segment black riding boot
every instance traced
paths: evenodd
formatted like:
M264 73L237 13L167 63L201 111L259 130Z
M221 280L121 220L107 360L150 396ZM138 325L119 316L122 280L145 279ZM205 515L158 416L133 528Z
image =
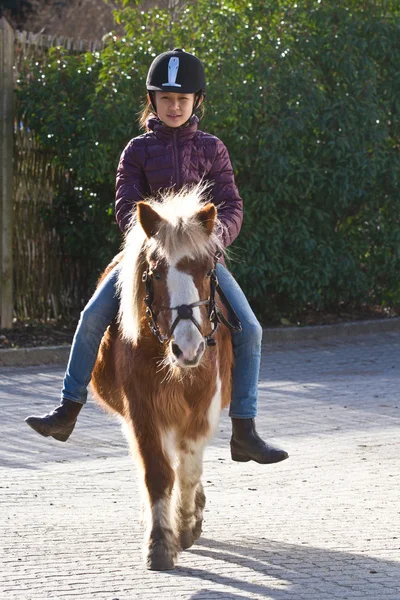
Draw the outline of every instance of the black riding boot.
M56 440L65 442L69 437L75 426L78 415L83 405L80 403L65 399L64 399L62 404L49 414L40 417L34 416L30 416L25 419L25 422L38 433L46 437L51 436Z
M255 420L248 418L246 419L232 418L231 456L234 461L245 462L252 460L261 464L269 464L279 462L287 459L289 455L286 451L273 447L265 443L258 435L255 426Z

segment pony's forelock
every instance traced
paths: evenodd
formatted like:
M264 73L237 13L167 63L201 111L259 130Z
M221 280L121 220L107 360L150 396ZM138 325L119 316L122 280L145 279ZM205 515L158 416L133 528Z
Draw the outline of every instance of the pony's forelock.
M138 220L136 211L132 219L125 240L123 251L124 256L121 265L118 281L118 290L120 297L119 320L122 327L122 336L136 344L140 333L140 322L143 306L143 295L141 281L143 272L146 267L146 256L149 250L157 248L158 255L166 260L168 264L175 265L182 257L189 257L195 260L212 254L217 250L224 252L220 241L215 231L219 231L220 225L217 218L213 232L208 233L203 225L195 215L207 204L209 185L201 183L193 187L184 187L179 192L169 191L162 193L156 198L148 202L153 208L162 217L163 221L156 235L152 238L148 239Z

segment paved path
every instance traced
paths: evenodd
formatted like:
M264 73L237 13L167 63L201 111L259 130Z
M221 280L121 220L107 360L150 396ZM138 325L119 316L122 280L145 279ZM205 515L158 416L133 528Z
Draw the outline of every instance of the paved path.
M290 460L269 467L231 462L228 451L229 421L224 414L218 436L206 453L204 480L207 496L204 534L198 544L181 555L176 571L165 573L148 572L142 568L138 494L134 470L118 425L92 402L84 409L72 438L65 444L39 437L23 423L23 417L32 412L41 413L55 404L63 373L59 367L3 368L0 372L0 596L1 600L88 599L120 600L143 599L237 600L250 598L278 600L400 600L400 335L395 333L354 338L340 341L266 346L263 353L259 429L290 452Z

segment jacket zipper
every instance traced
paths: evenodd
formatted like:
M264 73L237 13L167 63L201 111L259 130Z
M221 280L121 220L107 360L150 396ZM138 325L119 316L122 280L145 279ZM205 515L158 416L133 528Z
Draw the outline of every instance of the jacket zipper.
M180 175L179 160L179 156L177 140L177 131L173 131L173 150L175 162L175 167L176 185L178 191L180 188Z

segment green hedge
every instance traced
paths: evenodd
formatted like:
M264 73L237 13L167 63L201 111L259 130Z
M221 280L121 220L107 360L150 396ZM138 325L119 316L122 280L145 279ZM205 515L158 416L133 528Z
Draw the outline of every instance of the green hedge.
M76 188L73 196L60 193L52 219L64 236L69 252L90 256L100 269L122 241L113 218L115 172L119 155L128 140L138 134L137 115L144 97L145 76L152 57L170 47L182 47L197 54L205 64L208 78L207 111L202 128L222 138L229 150L245 206L245 225L233 249L231 267L263 321L312 309L333 309L344 304L400 304L400 47L399 2L349 0L339 5L315 1L287 2L197 0L173 16L159 8L143 15L131 2L124 2L115 18L126 26L127 38L110 37L102 53L71 56L63 49L53 49L45 60L21 75L18 103L21 118L35 131L43 146L54 151L55 160L71 173Z

